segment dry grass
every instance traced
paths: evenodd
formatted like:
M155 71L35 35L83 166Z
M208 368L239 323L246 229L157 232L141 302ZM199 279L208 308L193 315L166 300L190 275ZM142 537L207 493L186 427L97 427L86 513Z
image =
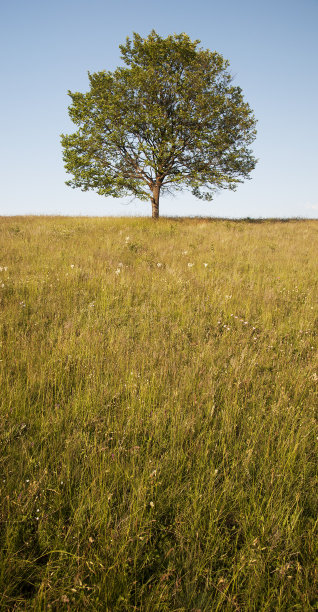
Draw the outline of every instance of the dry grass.
M0 395L1 406L0 609L23 610L179 611L314 610L317 605L317 537L317 491L318 319L318 221L249 223L245 221L117 219L20 217L0 219L0 294L1 316Z

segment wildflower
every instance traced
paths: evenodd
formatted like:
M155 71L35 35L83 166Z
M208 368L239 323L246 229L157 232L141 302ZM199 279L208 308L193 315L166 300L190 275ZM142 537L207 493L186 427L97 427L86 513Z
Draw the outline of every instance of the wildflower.
M189 267L193 267L194 263L188 263L188 267L191 268Z
M130 241L130 237L128 236L126 236L126 240L125 238L126 243Z
M117 268L115 271L115 274L118 275L120 274L121 270L121 268Z
M150 501L150 504L149 504L151 508L154 508L154 504L155 505L153 501Z
M204 267L207 267L208 265L208 263L203 263Z
M188 251L186 250L182 252L183 255L187 255L188 253Z
M158 268L162 267L162 263L159 262L156 264Z
M76 266L73 264L70 265L71 269L72 269Z

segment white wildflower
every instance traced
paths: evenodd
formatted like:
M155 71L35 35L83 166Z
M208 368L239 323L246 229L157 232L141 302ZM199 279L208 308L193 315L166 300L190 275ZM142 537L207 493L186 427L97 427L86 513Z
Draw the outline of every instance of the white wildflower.
M155 505L153 501L150 501L150 504L149 504L151 508L154 508Z
M162 263L159 262L156 264L158 268L161 268L162 267Z
M194 263L188 263L188 266L189 268L194 266Z
M71 269L72 269L76 266L73 264L70 265Z
M117 268L115 271L115 274L118 275L121 273L121 268Z
M206 268L208 265L208 263L203 263L204 267Z

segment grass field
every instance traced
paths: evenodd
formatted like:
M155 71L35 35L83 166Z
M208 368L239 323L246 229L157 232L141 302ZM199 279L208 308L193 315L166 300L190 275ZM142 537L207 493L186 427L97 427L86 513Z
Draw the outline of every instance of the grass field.
M4 610L77 610L173 612L317 610L317 456L318 356L318 221L258 222L193 219L140 219L36 217L0 218L0 304L1 308L0 413L0 608Z

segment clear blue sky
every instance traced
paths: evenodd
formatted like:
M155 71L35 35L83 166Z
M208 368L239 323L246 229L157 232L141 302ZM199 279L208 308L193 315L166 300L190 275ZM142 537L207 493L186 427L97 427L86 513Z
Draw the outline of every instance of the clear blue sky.
M32 214L103 215L150 215L150 203L100 197L96 193L69 189L63 182L68 179L63 167L59 134L73 132L75 127L68 117L67 108L69 101L67 90L85 92L88 88L87 71L111 70L120 64L119 45L135 31L146 37L153 28L162 36L185 31L192 39L200 39L203 47L218 51L230 61L231 71L258 119L258 135L253 147L259 162L251 180L238 187L236 192L223 191L210 203L204 203L184 192L173 198L161 198L161 215L194 215L236 217L305 217L318 218L318 124L317 119L318 97L318 0L163 0L156 2L141 0L12 0L2 3L0 15L1 98L1 154L0 215Z

